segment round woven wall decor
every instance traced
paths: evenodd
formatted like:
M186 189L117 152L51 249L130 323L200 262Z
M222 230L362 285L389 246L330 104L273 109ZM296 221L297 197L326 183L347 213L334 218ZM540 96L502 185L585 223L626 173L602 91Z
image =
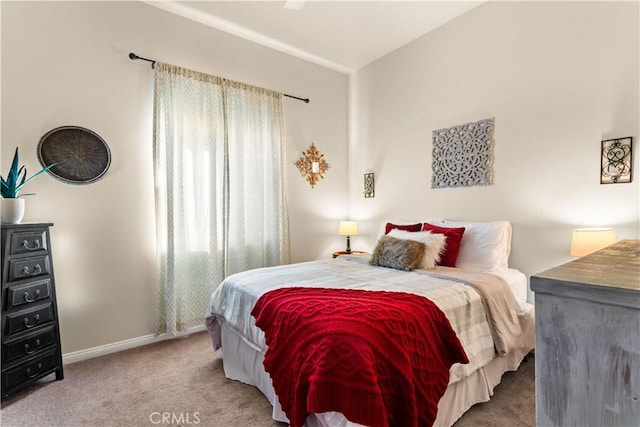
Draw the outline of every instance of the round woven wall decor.
M38 146L38 157L40 162L44 167L56 163L48 172L57 179L64 182L74 184L87 184L99 180L108 170L111 160L111 155L108 145L99 135L88 129L75 126L62 126L47 132L41 139Z

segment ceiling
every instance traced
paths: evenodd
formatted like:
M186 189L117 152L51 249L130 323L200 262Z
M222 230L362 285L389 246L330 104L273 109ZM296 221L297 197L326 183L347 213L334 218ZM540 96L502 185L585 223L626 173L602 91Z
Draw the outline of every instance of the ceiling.
M337 1L317 0L297 1L299 9L285 8L286 1L153 1L141 0L146 3L184 17L340 72L349 73L381 57L483 3L483 1Z

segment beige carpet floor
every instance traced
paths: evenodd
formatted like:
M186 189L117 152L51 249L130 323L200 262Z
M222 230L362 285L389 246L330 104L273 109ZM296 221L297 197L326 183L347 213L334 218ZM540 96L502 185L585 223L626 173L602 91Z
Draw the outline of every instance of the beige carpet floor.
M4 427L21 426L54 427L91 426L101 427L124 426L189 425L231 427L281 427L286 425L271 420L271 406L256 388L225 378L221 360L213 353L209 336L203 332L186 337L162 342L65 366L65 380L56 381L53 374L24 391L3 401L0 413L0 424ZM534 361L531 357L518 371L505 374L491 401L474 406L456 423L455 427L487 426L506 427L535 425Z

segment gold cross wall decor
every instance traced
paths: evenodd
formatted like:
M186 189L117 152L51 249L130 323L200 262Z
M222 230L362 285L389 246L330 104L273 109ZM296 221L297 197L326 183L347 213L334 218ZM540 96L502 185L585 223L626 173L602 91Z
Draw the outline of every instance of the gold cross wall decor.
M310 147L302 153L302 155L295 163L296 167L300 170L301 174L308 182L311 186L313 188L319 180L321 180L326 172L331 167L325 160L323 154L319 152L313 143L312 143Z

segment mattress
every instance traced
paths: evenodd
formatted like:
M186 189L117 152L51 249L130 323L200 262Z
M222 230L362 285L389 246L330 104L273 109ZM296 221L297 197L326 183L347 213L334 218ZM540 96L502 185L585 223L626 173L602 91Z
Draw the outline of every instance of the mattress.
M521 310L526 310L529 304L527 304L528 282L526 275L517 269L509 268L509 269L497 272L491 272L503 278L508 284Z
M256 327L250 313L258 297L271 289L293 286L328 287L344 287L357 289L405 291L422 295L432 300L448 317L470 359L470 364L455 364L450 371L450 380L443 404L438 413L438 422L448 426L474 403L487 400L504 370L516 368L525 354L533 348L533 307L526 303L526 276L514 269L498 274L506 283L515 300L513 304L521 319L522 331L517 347L503 357L496 356L492 334L481 297L471 286L446 277L446 268L426 271L415 270L410 273L384 268L368 266L366 256L344 256L334 260L326 260L260 269L237 274L228 278L212 296L207 322L216 349L222 345L225 374L229 377L258 387L274 406L274 419L286 422L286 417L280 408L268 376L261 365L265 347L263 332ZM310 417L308 425L334 425L342 417L341 425L352 425L340 414L328 413ZM493 365L493 376L484 371Z

